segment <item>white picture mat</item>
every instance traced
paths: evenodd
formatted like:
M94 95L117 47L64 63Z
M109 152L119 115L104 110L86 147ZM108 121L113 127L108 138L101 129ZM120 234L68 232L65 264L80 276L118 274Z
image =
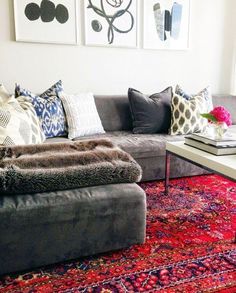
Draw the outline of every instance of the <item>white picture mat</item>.
M134 25L132 30L128 33L121 33L114 31L114 40L112 44L109 44L108 37L108 28L109 26L105 18L98 15L94 12L92 8L87 9L88 5L88 0L84 0L84 27L85 41L85 45L103 46L114 47L123 47L138 48L138 8L139 0L133 0L129 10L132 14L134 18ZM127 14L122 17L117 19L114 23L119 29L126 29L130 27L130 18ZM96 32L92 29L91 24L92 20L96 20L94 19L99 20L103 28L101 32ZM104 5L107 15L114 14L115 9L106 4ZM100 0L92 0L95 6L100 8ZM125 0L120 8L126 7L129 0Z
M66 6L69 12L69 18L67 22L63 24L61 24L55 19L51 22L46 23L42 22L40 18L38 20L32 21L28 20L24 13L25 8L27 4L33 2L40 6L41 0L36 0L32 1L28 0L14 0L14 9L15 25L15 29L16 41L47 43L77 44L78 37L77 24L77 0L53 0L54 5L62 4Z
M190 11L190 0L176 0L178 1L170 0L143 0L143 9L144 13L143 20L143 47L146 49L168 49L181 50L185 50L189 48L189 33ZM161 9L171 10L173 3L176 2L183 5L182 18L180 34L178 41L170 38L165 41L161 41L158 37L155 25L155 21L154 16L153 7L157 2L161 4Z

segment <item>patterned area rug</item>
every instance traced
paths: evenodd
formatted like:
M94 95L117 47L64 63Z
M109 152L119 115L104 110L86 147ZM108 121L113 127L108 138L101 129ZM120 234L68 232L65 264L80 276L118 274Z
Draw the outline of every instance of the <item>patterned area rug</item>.
M171 180L170 196L165 196L163 182L144 183L140 184L147 194L148 211L147 220L147 232L146 243L142 245L136 245L127 249L49 267L19 275L7 276L0 279L0 292L22 293L33 292L49 293L54 292L70 293L83 292L99 292L103 293L122 292L163 292L167 293L176 292L192 293L209 292L236 292L236 246L233 242L236 230L236 184L228 180L214 175Z

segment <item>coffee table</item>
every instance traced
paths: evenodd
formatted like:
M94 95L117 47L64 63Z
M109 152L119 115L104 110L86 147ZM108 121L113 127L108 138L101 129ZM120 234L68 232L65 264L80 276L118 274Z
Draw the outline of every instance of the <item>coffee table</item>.
M218 156L210 154L206 152L190 146L184 144L184 140L179 142L166 142L166 155L165 188L165 192L168 193L169 182L170 166L170 156L173 155L179 157L184 160L188 161L200 167L212 172L217 173L232 180L232 181L236 181L236 155L230 155Z

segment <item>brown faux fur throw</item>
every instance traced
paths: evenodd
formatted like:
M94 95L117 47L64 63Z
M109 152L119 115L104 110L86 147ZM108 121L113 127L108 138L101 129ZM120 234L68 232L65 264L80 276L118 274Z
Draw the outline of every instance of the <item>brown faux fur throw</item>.
M17 194L34 193L51 191L71 189L82 187L109 184L138 182L141 178L141 169L131 156L112 144L112 142L106 139L92 140L61 143L39 144L35 145L4 147L0 147L0 195L7 194Z

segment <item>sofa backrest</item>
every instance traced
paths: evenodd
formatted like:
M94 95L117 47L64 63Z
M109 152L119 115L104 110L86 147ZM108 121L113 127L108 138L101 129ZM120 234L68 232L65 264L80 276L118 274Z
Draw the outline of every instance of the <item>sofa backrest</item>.
M224 106L231 114L232 120L234 125L236 125L236 96L228 95L216 95L214 96L213 97L213 105L216 106Z
M99 95L95 96L95 100L98 111L105 131L132 130L132 119L130 110L129 105L128 97L125 95ZM213 95L213 102L214 106L220 105L224 106L228 109L232 116L233 124L236 124L236 96L224 95Z
M95 96L95 101L98 111L100 117L105 131L133 130L132 129L132 120L129 105L128 97L124 95L115 95L107 96L101 95L103 96Z

